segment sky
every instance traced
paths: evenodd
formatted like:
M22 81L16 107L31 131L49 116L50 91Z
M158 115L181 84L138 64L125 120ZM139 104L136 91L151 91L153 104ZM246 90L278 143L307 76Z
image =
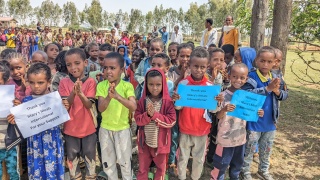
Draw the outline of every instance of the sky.
M191 2L197 2L198 5L200 5L208 2L208 0L100 0L100 3L103 9L110 13L117 13L121 8L123 12L127 12L130 13L131 9L139 9L141 10L143 14L145 14L149 11L153 11L156 5L160 6L162 4L164 8L170 8L170 7L174 9L179 10L180 7L182 7L184 11L187 11ZM51 0L55 3L57 3L62 7L66 2L70 1L75 3L77 7L78 10L83 10L86 4L90 5L91 4L91 0ZM32 8L33 7L40 6L43 1L44 0L30 0Z

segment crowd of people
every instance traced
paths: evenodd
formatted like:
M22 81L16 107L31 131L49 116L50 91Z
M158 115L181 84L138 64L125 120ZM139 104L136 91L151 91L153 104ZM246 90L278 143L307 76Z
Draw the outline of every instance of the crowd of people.
M120 166L122 179L132 179L147 180L151 173L155 180L160 180L175 176L182 180L186 179L188 161L192 156L192 165L191 178L195 180L201 179L204 164L212 168L211 179L218 180L224 179L225 171L229 169L229 179L251 179L250 167L254 153L259 153L258 177L267 180L273 179L269 171L269 160L276 130L276 126L279 116L280 101L288 99L288 92L280 68L282 57L281 50L266 45L257 51L249 47L240 47L238 31L232 24L232 17L228 15L219 40L216 29L212 28L212 18L205 19L205 30L199 47L195 47L193 42L184 43L182 34L176 25L169 42L169 34L164 27L156 27L145 37L135 33L131 39L124 30L119 37L119 24L116 23L110 34L82 32L73 30L63 35L61 29L52 32L47 25L43 31L39 23L37 30L21 29L1 29L1 38L5 47L1 52L0 71L0 85L15 85L14 106L33 100L54 91L58 91L63 105L68 111L71 119L60 126L54 127L25 139L18 133L14 114L0 118L0 161L5 161L10 179L19 179L19 166L30 180L46 179L51 180L64 179L67 170L71 179L96 179L96 165L102 169L98 176L104 176L111 180L118 179L117 162ZM221 93L215 97L218 109L212 110L178 106L174 103L185 94L177 94L179 84L203 86L221 85ZM234 92L241 89L266 96L266 100L262 108L258 112L259 118L257 122L250 122L226 114L235 110L236 106L230 103ZM132 169L132 135L137 136L139 170L135 175ZM85 174L81 173L80 162L84 160ZM22 166L18 165L17 157L22 157Z

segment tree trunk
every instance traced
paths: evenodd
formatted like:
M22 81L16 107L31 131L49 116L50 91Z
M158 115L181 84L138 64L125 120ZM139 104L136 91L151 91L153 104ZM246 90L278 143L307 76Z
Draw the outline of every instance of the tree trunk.
M262 47L264 46L265 31L265 27L267 18L268 6L269 0L254 0L254 3L252 9L251 29L250 40L250 46L255 49L258 50Z
M275 0L274 4L273 19L273 27L272 32L271 43L270 45L281 50L283 54L283 57L282 62L280 67L284 75L285 72L286 58L288 42L288 37L290 28L292 9L292 0Z

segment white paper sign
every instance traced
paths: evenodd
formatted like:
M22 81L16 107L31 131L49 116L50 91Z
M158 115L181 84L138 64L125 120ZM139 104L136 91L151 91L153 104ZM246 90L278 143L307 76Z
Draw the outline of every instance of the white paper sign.
M13 101L15 98L14 94L15 92L15 86L13 85L0 85L0 117L5 118L3 117L7 117L10 113L10 108L14 107L13 106Z
M57 91L51 93L32 100L10 109L11 113L14 115L16 123L18 127L24 138L26 138L61 124L69 120L70 118L68 113L62 103L61 97Z

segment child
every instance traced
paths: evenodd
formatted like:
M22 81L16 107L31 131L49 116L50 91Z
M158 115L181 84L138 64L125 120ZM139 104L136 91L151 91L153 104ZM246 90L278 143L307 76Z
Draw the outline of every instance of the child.
M168 47L168 53L171 60L171 64L174 66L178 66L179 64L177 56L177 48L179 44L176 42L171 42Z
M14 49L5 49L1 52L0 57L1 59L0 60L5 60L8 54L9 55L11 53L16 53L16 50Z
M143 85L144 81L144 77L146 73L151 67L151 57L158 53L160 53L163 51L163 47L164 45L161 39L160 38L156 38L152 40L151 39L150 46L149 57L145 59L142 61L141 62L136 70L134 75L135 77L135 79L139 84L135 91L136 97L138 99L140 99Z
M58 91L59 85L61 80L64 78L68 77L68 72L65 60L65 55L67 51L61 51L58 55L54 61L56 65L56 73L53 77L50 90L53 91Z
M74 47L77 48L78 48L83 45L82 36L81 34L76 34L76 39L74 41Z
M64 50L68 50L73 47L73 42L71 37L71 33L70 32L66 32L65 39L63 41L63 48Z
M99 46L105 43L105 39L104 39L102 31L99 31L97 36L95 40L96 42Z
M247 122L248 138L245 152L244 163L240 174L243 179L252 179L250 172L250 167L253 157L254 150L252 151L256 146L259 141L259 161L260 161L257 174L260 178L265 179L273 179L268 170L269 168L269 158L271 154L272 145L275 137L276 125L279 115L279 106L278 102L281 101L286 100L288 96L288 91L282 77L275 74L271 72L276 60L276 56L275 49L269 46L264 46L257 52L257 56L255 61L257 68L257 70L249 73L249 78L246 84L241 88L249 91L267 96L264 104L262 108L264 111L264 117L260 117L257 122Z
M254 70L253 64L254 60L256 57L256 52L254 48L246 47L242 47L237 50L236 51L234 55L234 62L237 63L242 63L246 64L249 70L249 72L253 70Z
M166 170L166 159L170 150L171 132L171 128L175 123L176 113L170 96L168 93L168 89L166 81L166 77L162 71L158 69L152 69L146 74L146 78L144 86L144 91L142 97L139 101L137 109L135 112L135 118L136 122L139 127L137 141L139 152L139 170L137 176L138 179L148 179L148 175L149 167L152 161L155 163L157 168L154 180L164 179Z
M127 70L127 74L126 72L127 77L127 79L128 77L130 82L133 86L135 90L138 85L138 82L135 80L134 75L135 72L139 65L142 60L143 59L145 58L145 54L143 50L142 49L138 49L134 51L132 55L132 64L130 64Z
M64 124L64 129L67 157L67 161L70 173L70 179L81 179L82 176L79 165L79 153L85 161L86 167L86 179L95 179L95 168L96 146L97 135L92 115L90 109L93 105L95 97L96 85L95 80L85 75L85 69L88 63L83 50L78 48L74 48L66 52L65 59L70 78L65 78L60 81L59 88L59 92L63 99L66 99L69 104L70 108L69 110L70 120Z
M283 79L283 75L280 68L283 56L282 51L279 49L275 49L276 57L275 64L272 69L272 72L276 74L281 76Z
M185 107L177 107L176 105L176 109L180 110L179 115L179 124L180 136L179 140L180 154L178 160L178 173L179 179L184 180L186 179L186 170L188 161L191 153L193 158L192 165L192 170L191 179L200 179L205 157L208 139L208 135L210 132L211 124L204 119L205 109ZM180 84L187 85L196 85L209 86L213 84L205 77L205 75L209 62L209 55L205 48L200 47L193 50L193 51L190 57L189 65L191 74L181 81ZM173 101L180 99L180 94L174 93L172 97ZM215 98L219 101L223 100L220 95Z
M47 64L48 62L48 55L43 51L39 50L37 51L36 51L32 54L31 59L31 64L40 63L42 63Z
M88 53L90 57L88 59L88 64L85 70L85 73L89 73L90 71L94 71L101 68L99 62L97 61L98 57L99 48L98 44L94 43L91 43L86 46L85 51L88 52Z
M9 130L8 126L8 122L6 117L1 117L0 115L0 124L1 122L0 129L0 162L5 161L6 163L7 171L11 179L19 179L19 175L17 169L17 149L13 148L7 151L5 141L5 136L7 135L7 131ZM0 61L0 85L5 85L8 81L10 77L10 70L6 61ZM2 177L3 173L3 171L2 162L0 165L0 177ZM20 100L13 100L15 106L19 104L20 104Z
M54 61L57 56L59 52L59 49L57 45L53 43L49 43L51 44L46 45L44 49L44 51L48 56L48 66L50 67L52 75L54 75L56 72L55 65Z
M122 46L118 46L117 52L123 56L125 60L125 68L127 69L130 64L132 63L130 58L128 56L128 51L126 46L120 45Z
M99 137L102 155L103 170L107 175L109 179L118 179L118 175L116 166L116 162L120 164L121 171L123 179L132 179L131 154L132 156L131 138L131 134L129 120L129 113L135 111L137 106L136 103L133 86L129 83L122 80L121 74L124 70L124 58L118 53L113 52L106 55L104 62L104 75L107 79L98 84L96 96L98 100L98 109L101 113L102 119L101 127L99 131Z
M164 53L158 53L152 57L152 68L158 68L163 71L165 75L166 75L170 67L170 60L169 56ZM171 96L173 95L174 85L173 81L172 81L169 79L166 80L169 92L170 97Z
M246 121L238 118L227 115L227 112L232 112L236 107L230 103L232 96L235 91L240 89L246 82L248 78L248 69L246 65L242 63L232 65L229 77L231 84L229 88L222 93L224 100L219 108L221 109L217 114L217 119L219 119L218 127L218 131L216 139L217 146L214 154L211 158L213 159L213 164L214 168L211 172L211 179L216 180L224 179L225 172L229 165L229 175L230 179L239 179L239 175L244 159L243 153L244 154L246 138ZM263 115L263 110L259 110L258 114L261 118Z
M124 44L122 45L128 46L130 43L130 41L128 37L128 32L124 31L123 33L122 31L122 35L121 39Z
M63 155L64 153L62 137L60 126L54 127L27 138L27 143L28 153L27 157L28 161L28 175L29 179L42 179L59 180L63 180L64 176ZM29 68L27 73L27 77L32 91L32 95L24 98L23 102L26 102L36 98L40 97L49 93L48 88L50 84L51 76L51 71L49 67L45 64L41 63L36 63ZM10 114L7 118L10 124L15 124L14 115Z
M227 65L226 69L227 69L229 73L230 69L230 68L234 63L234 46L230 44L225 44L227 45L223 45L221 48L225 53L225 62Z
M31 55L32 56L34 52L38 51L39 48L38 47L39 38L36 34L34 30L33 30L29 40L30 44L29 57L29 59L31 59Z

